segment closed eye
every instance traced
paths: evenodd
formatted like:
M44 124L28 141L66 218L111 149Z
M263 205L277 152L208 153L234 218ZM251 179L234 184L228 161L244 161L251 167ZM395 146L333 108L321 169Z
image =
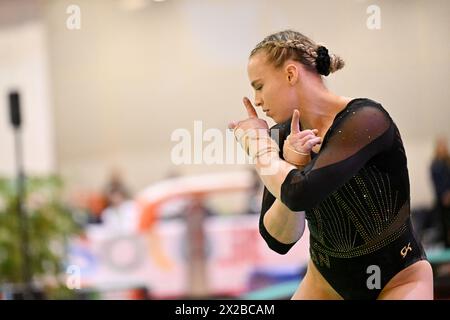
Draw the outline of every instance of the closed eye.
M251 82L251 86L256 90L261 90L263 86L260 82L260 79L257 79Z

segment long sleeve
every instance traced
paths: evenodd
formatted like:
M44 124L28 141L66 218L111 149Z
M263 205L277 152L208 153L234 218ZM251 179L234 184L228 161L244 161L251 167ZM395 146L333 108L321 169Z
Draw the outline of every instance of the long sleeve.
M304 170L293 169L288 174L281 186L281 200L291 211L304 211L314 207L351 178L373 157L380 155L391 148L393 144L395 131L393 122L386 111L378 104L360 104L356 103L346 109L338 115L324 138L321 151Z
M264 187L262 203L261 208L261 213L259 221L259 231L262 237L266 242L270 249L280 254L286 254L292 247L296 242L290 244L286 244L279 241L270 234L264 225L264 216L274 203L276 199L269 191L266 187ZM290 126L291 120L286 121L286 122L273 126L270 130L271 135L274 140L278 142L281 151L279 155L282 160L284 155L282 153L284 140L286 139L290 132Z

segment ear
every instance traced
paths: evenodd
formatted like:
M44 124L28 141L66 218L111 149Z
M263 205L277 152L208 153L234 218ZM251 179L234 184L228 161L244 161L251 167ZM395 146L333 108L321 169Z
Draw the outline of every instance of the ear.
M287 64L285 68L285 72L286 78L291 85L292 85L296 84L299 79L299 71L298 67L294 64Z

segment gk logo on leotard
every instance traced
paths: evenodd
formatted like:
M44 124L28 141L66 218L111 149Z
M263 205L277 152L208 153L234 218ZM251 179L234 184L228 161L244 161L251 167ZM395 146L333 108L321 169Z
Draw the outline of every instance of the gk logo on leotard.
M400 252L403 258L405 258L408 252L411 251L412 251L412 249L410 245L410 243L408 243L408 245L402 248Z

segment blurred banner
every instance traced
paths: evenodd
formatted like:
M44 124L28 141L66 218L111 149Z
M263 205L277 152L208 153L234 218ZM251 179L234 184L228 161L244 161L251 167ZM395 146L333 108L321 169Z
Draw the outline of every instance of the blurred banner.
M110 229L106 226L93 226L88 229L85 238L76 240L72 246L70 264L80 266L82 287L111 292L139 287L147 287L154 298L171 298L184 297L189 293L188 282L188 255L186 225L183 220L169 220L158 222L152 231L153 235L130 232L118 235L115 229ZM238 296L259 286L270 284L268 279L278 282L295 277L300 281L300 273L308 258L308 233L306 229L304 236L288 255L280 255L270 250L258 233L258 215L247 215L249 216L209 217L205 222L206 245L205 250L207 271L206 275L208 292L212 296ZM160 248L153 251L151 246Z

